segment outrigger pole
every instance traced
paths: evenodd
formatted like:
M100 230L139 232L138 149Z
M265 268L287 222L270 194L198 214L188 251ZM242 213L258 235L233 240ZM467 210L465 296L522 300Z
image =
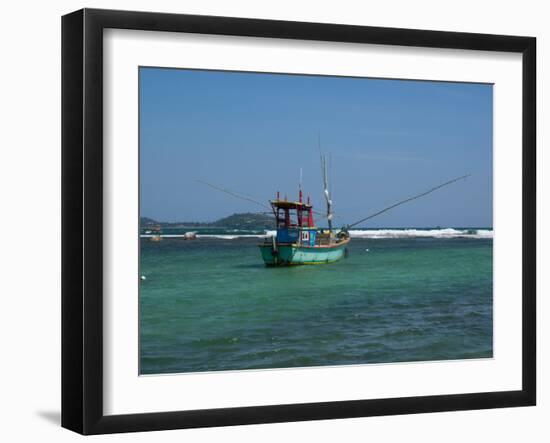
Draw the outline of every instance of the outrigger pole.
M384 213L396 207L419 198L429 194L441 188L466 178L472 174L467 174L456 178L441 184L415 196L406 199L392 205L383 209L360 220L356 222L346 226L346 230Z
M200 179L196 179L195 181L210 187L216 190L227 194L233 197L248 201L254 203L270 210L269 214L273 213L272 212L272 208L267 205L260 202L249 196L232 191L228 189L222 188L220 187ZM327 217L327 215L313 210L311 211L315 214L321 216L321 218Z
M270 210L271 212L271 207L267 206L267 205L256 200L251 197L228 190L217 186L202 180L197 179L196 181L200 183L208 186L212 188L230 195L234 197L248 201L254 203Z

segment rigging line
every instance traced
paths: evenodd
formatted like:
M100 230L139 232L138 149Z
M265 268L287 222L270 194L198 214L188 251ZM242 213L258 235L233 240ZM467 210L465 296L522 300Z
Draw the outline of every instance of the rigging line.
M242 199L256 204L271 210L271 208L267 205L260 202L248 196L231 191L227 189L222 188L207 182L199 179L195 180L200 183L208 186L219 191L226 193L234 197Z
M441 184L415 196L406 199L392 205L381 210L358 221L347 226L348 229L361 223L373 218L394 208L401 205L424 196L429 194L441 188L466 178L472 174L466 174L466 175L456 178Z
M321 216L317 219L320 220L324 219L328 217L328 214L324 213L322 213L315 211L311 211L315 214ZM332 216L335 218L343 218L343 217L334 213L332 213Z

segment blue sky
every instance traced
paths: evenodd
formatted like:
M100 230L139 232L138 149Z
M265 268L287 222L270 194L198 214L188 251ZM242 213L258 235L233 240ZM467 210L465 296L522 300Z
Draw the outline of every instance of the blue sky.
M317 139L320 132L322 149L332 160L332 189L337 225L353 222L396 202L468 172L471 177L373 219L361 226L370 227L492 226L492 158L493 94L491 85L420 81L167 69L141 67L140 72L140 214L162 221L212 221L236 212L260 212L262 208L214 190L195 181L201 179L266 202L278 191L290 198L297 197L300 167L303 171L303 192L310 195L317 210L323 211L322 183Z

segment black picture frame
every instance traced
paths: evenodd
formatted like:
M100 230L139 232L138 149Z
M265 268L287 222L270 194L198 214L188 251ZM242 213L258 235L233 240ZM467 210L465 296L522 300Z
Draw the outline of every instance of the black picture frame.
M371 27L207 16L83 9L64 16L62 20L62 426L82 434L94 434L339 418L536 405L536 395L536 38L526 37ZM290 404L106 416L103 412L103 309L102 290L103 244L103 183L103 96L103 30L109 28L308 40L509 52L522 54L523 77L522 118L523 187L522 314L522 389L516 391L492 392L298 404Z

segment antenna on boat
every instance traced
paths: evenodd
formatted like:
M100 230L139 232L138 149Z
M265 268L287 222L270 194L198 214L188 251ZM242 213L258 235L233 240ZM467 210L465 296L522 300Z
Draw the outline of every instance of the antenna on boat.
M332 206L332 202L329 190L328 170L327 163L327 158L322 153L321 147L320 132L318 135L318 145L320 157L323 180L324 195L326 200L327 208L326 215L328 222L329 231L332 232L332 223L333 215Z
M299 188L299 201L302 202L302 169L300 166L300 171Z
M384 213L396 207L419 198L429 194L433 192L446 186L466 178L472 174L466 174L466 175L458 177L434 187L422 193L406 199L396 203L383 209L360 220L349 225L345 228L348 229L366 221Z
M265 204L262 203L246 195L237 193L217 186L202 180L198 179L196 181L200 183L208 186L212 188L230 195L237 198L251 202L271 210L271 208Z

